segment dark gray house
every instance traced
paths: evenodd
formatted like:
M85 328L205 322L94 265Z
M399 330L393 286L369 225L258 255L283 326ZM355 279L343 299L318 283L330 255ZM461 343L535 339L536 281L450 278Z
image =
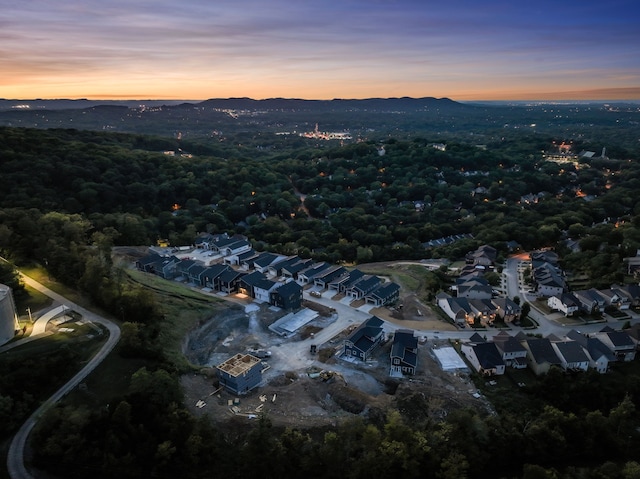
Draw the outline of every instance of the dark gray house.
M400 286L392 282L388 282L380 285L368 294L366 295L365 299L367 303L373 304L376 306L380 306L389 305L395 303L399 297Z
M380 318L373 316L366 320L355 330L351 334L345 341L344 346L344 356L355 358L361 361L365 361L370 358L371 354L379 344L383 341L384 335L382 326L383 322Z
M289 281L276 289L276 290L270 292L270 304L286 310L296 310L300 308L302 304L303 294L303 289L299 284L294 281Z
M248 354L237 354L217 366L220 386L225 388L231 392L238 395L245 394L259 385L262 380L262 367L260 359Z
M390 376L405 375L414 375L416 371L418 359L418 340L414 335L413 330L400 329L395 332L390 354L391 363L390 372Z

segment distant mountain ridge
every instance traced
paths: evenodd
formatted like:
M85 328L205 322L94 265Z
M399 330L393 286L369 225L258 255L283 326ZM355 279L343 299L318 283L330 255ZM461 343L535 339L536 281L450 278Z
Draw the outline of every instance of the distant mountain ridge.
M197 106L222 109L249 110L263 109L270 110L301 110L310 109L324 111L351 109L357 109L364 110L368 109L383 110L393 109L416 110L427 108L451 108L466 106L447 98L436 98L432 97L414 98L409 97L393 98L347 99L317 100L278 98L273 98L257 100L245 97L239 98L214 98L202 101L182 100L100 100L78 99L42 99L26 100L0 99L0 111L15 110L64 110L93 108L99 106L115 106L131 108L136 108L144 105L148 107L192 107Z

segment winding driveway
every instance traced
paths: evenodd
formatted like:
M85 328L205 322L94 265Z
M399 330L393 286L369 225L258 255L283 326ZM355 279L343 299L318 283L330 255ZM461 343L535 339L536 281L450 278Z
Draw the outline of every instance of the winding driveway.
M116 345L120 337L120 329L116 324L70 301L27 276L20 274L24 283L48 296L68 308L76 311L82 315L83 319L102 325L109 331L109 337L99 352L67 383L58 390L33 413L14 436L9 449L7 459L7 467L9 475L12 479L34 479L26 467L24 461L24 451L28 436L39 418L51 407L87 377L106 357Z

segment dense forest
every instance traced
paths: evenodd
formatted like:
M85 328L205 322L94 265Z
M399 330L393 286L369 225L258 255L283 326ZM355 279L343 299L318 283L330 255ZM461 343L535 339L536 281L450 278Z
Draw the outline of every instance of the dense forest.
M181 151L180 141L146 136L70 130L45 130L2 128L0 132L0 161L2 166L0 210L0 248L18 259L30 259L49 264L52 274L64 281L81 276L70 257L75 249L57 246L55 230L76 247L89 244L92 234L106 235L115 245L148 245L165 238L175 245L190 244L199 232L235 232L247 235L257 249L347 263L446 256L453 259L486 242L507 253L507 242L515 242L525 250L543 247L558 247L569 268L589 273L594 286L618 281L623 259L640 248L638 192L640 180L638 163L630 150L621 159L593 158L575 163L559 164L544 160L541 152L552 149L554 138L524 135L517 139L496 141L483 147L450 141L443 152L431 146L435 140L422 138L362 142L320 149L309 147L281 152L264 152L248 141L229 140L216 155L208 153L206 145L193 144L189 154L165 155L163 151ZM439 249L425 247L425 242L456 234L468 234L473 238ZM580 253L563 249L564 240L571 238L580 244Z
M197 420L184 408L177 375L185 370L156 347L164 315L152 291L129 285L110 257L113 245L149 245L164 237L174 245L191 244L199 232L245 233L256 248L335 262L358 263L408 258L447 257L454 260L484 243L492 244L505 257L515 242L523 249L553 247L561 253L564 268L583 275L596 287L624 280L623 258L640 250L640 168L633 128L621 130L617 144L614 125L601 127L600 138L508 129L475 137L429 132L379 136L343 144L275 135L275 131L237 131L223 137L174 137L65 129L0 128L0 252L18 264L39 263L55 279L78 290L122 322L123 336L117 354L146 364L132 375L128 389L99 409L65 403L51 410L34 431L36 465L61 477L316 477L539 478L638 478L640 380L634 371L621 368L606 378L593 373L572 377L553 372L529 387L494 396L495 415L459 408L443 419L431 416L429 398L416 395L398 406L398 412L369 411L367 415L329 429L277 429L265 416L252 426L237 424L227 430L216 429L206 418ZM20 390L21 378L16 364L0 362L0 417L10 433L35 405L31 389L12 396L4 391ZM575 163L546 162L542 154L571 139L575 151L608 149L610 157L579 158ZM74 362L74 352L67 350L46 364L62 370ZM446 246L429 247L427 241L462 233L470 236ZM14 272L2 269L2 282L20 287ZM567 239L573 239L580 248L569 249ZM432 145L447 144L443 152Z

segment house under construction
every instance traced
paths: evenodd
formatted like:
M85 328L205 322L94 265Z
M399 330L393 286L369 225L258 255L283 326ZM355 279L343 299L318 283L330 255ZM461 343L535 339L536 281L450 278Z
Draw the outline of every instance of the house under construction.
M217 366L220 385L236 395L245 394L259 385L262 379L262 374L263 368L260 359L249 354L237 354Z

